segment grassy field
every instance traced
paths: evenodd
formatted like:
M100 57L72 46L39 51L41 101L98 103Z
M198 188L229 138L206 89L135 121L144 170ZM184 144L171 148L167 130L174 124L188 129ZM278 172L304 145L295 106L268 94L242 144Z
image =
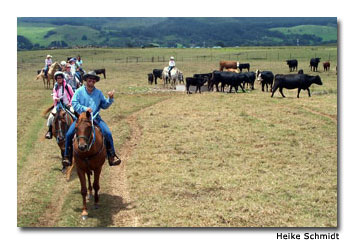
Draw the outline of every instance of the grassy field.
M91 49L18 52L17 148L18 168L18 226L25 227L43 226L102 227L136 226L143 227L337 227L337 78L334 68L337 63L336 47L304 47L250 48L210 50L206 49ZM90 216L86 222L80 221L81 201L79 182L75 174L70 182L66 182L61 172L60 153L55 140L45 140L46 120L41 117L41 112L51 105L50 90L44 89L41 81L34 81L36 70L42 68L45 56L50 52L55 62L80 54L83 58L85 70L106 67L108 79L102 79L96 86L105 93L114 88L116 92L114 105L100 113L111 129L118 153L123 156L123 166L112 168L105 164L101 180L101 208L94 211L89 203ZM157 86L147 84L147 74L154 68L163 68L168 62L124 62L129 57L138 56L148 60L154 56L177 57L177 67L184 72L185 77L202 72L210 72L218 68L219 57L234 59L241 51L245 61L251 62L251 69L271 70L275 73L289 74L286 64L279 56L304 56L299 61L299 67L306 73L320 75L324 86L312 85L312 97L308 97L307 92L301 92L300 99L296 99L296 91L285 90L286 99L277 92L272 99L269 93L262 92L257 82L255 90L234 94L212 92L188 95L164 89L161 80ZM316 56L331 57L331 72L309 72L309 59L316 52ZM199 58L210 53L212 58ZM251 59L258 56L268 59ZM120 188L124 189L123 194L118 193Z

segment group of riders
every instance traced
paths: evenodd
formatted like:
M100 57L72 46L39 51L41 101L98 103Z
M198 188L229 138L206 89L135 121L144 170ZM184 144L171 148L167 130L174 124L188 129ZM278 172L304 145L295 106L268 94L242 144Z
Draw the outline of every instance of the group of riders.
M96 82L99 82L100 78L94 71L83 73L82 78L83 83L80 85L79 79L76 75L77 71L82 71L82 61L79 55L77 59L71 58L68 62L62 61L61 64L61 71L57 71L54 75L55 83L53 90L53 108L47 120L48 131L45 136L45 138L50 139L52 138L54 116L60 109L64 109L67 113L71 115L74 121L68 129L65 135L65 151L63 157L63 166L66 167L72 165L73 140L75 133L76 118L75 113L80 114L87 111L95 115L96 115L93 123L99 127L104 136L108 160L110 166L120 165L121 161L115 152L112 134L108 126L101 118L99 114L100 109L107 109L114 101L114 91L108 91L108 99L103 95L102 91L95 87ZM46 62L46 70L52 64L51 55L47 55Z
M85 72L82 68L83 61L82 60L79 54L76 58L74 57L70 58L69 57L67 61L62 61L60 62L60 66L58 70L63 72L65 77L66 82L71 86L74 91L79 88L82 84L82 76ZM52 56L48 54L45 60L45 66L43 69L45 78L46 77L48 76L48 71L50 67L53 63Z
M65 135L65 151L63 157L63 166L66 167L72 165L73 140L75 132L76 118L75 113L80 114L87 111L95 115L97 114L93 122L100 128L104 136L108 160L110 166L120 165L121 161L120 158L116 155L111 131L107 125L98 114L101 108L106 110L114 101L114 91L108 91L108 99L103 95L102 91L95 87L96 82L99 82L100 78L93 70L85 73L82 67L82 60L80 56L76 58L70 58L67 62L63 61L60 63L61 67L54 75L55 83L53 90L53 108L48 118L47 122L48 130L45 136L46 139L51 139L53 135L53 123L55 114L61 109L64 109L67 113L71 115L74 121L68 129ZM53 63L51 55L47 55L45 62L45 74L47 74L49 67ZM172 69L175 68L175 62L174 57L171 57L168 68L169 76Z

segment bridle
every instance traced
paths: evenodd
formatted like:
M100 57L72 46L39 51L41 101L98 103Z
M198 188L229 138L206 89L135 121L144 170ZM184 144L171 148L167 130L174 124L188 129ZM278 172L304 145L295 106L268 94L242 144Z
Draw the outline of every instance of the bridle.
M69 128L69 125L71 121L66 109L64 107L60 101L59 105L59 108L57 112L58 129L57 129L55 125L56 139L58 144L59 143L66 139L65 138L65 135ZM62 128L62 123L60 113L61 108L65 113L65 128L63 132ZM64 139L60 140L60 138L64 138Z
M78 136L77 133L77 128L75 128L76 139L78 144L79 144L79 139L82 138L83 138L88 146L86 150L85 150L86 152L90 150L95 141L96 136L94 123L93 122L94 118L99 114L97 112L95 116L92 116L92 112L91 115L91 120L84 120L80 122L89 122L91 125L91 129L89 137L85 136L87 135L82 135Z

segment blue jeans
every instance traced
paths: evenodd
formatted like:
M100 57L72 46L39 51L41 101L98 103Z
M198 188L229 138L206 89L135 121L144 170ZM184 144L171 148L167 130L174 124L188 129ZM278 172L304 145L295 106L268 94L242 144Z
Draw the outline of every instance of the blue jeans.
M111 156L115 155L115 151L114 146L112 134L109 128L105 122L101 119L97 120L95 120L95 124L97 124L100 128L104 136L106 146L107 150L107 156ZM75 129L76 121L74 121L71 125L66 134L65 143L65 149L64 156L69 156L70 153L69 148L72 147L72 141L75 133Z

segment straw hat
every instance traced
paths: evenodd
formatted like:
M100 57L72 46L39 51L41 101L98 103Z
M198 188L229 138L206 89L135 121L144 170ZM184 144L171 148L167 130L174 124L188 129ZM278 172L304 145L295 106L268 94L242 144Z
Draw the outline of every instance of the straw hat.
M48 58L52 58L52 56L48 54L47 57Z
M174 60L174 57L172 56L169 58L172 60Z
M101 79L100 78L96 73L95 71L89 71L89 72L83 75L83 80L87 81L85 80L89 77L94 77L92 78L96 79L96 83L97 82Z
M60 65L61 64L63 66L67 65L66 64L66 62L65 61L61 61Z

